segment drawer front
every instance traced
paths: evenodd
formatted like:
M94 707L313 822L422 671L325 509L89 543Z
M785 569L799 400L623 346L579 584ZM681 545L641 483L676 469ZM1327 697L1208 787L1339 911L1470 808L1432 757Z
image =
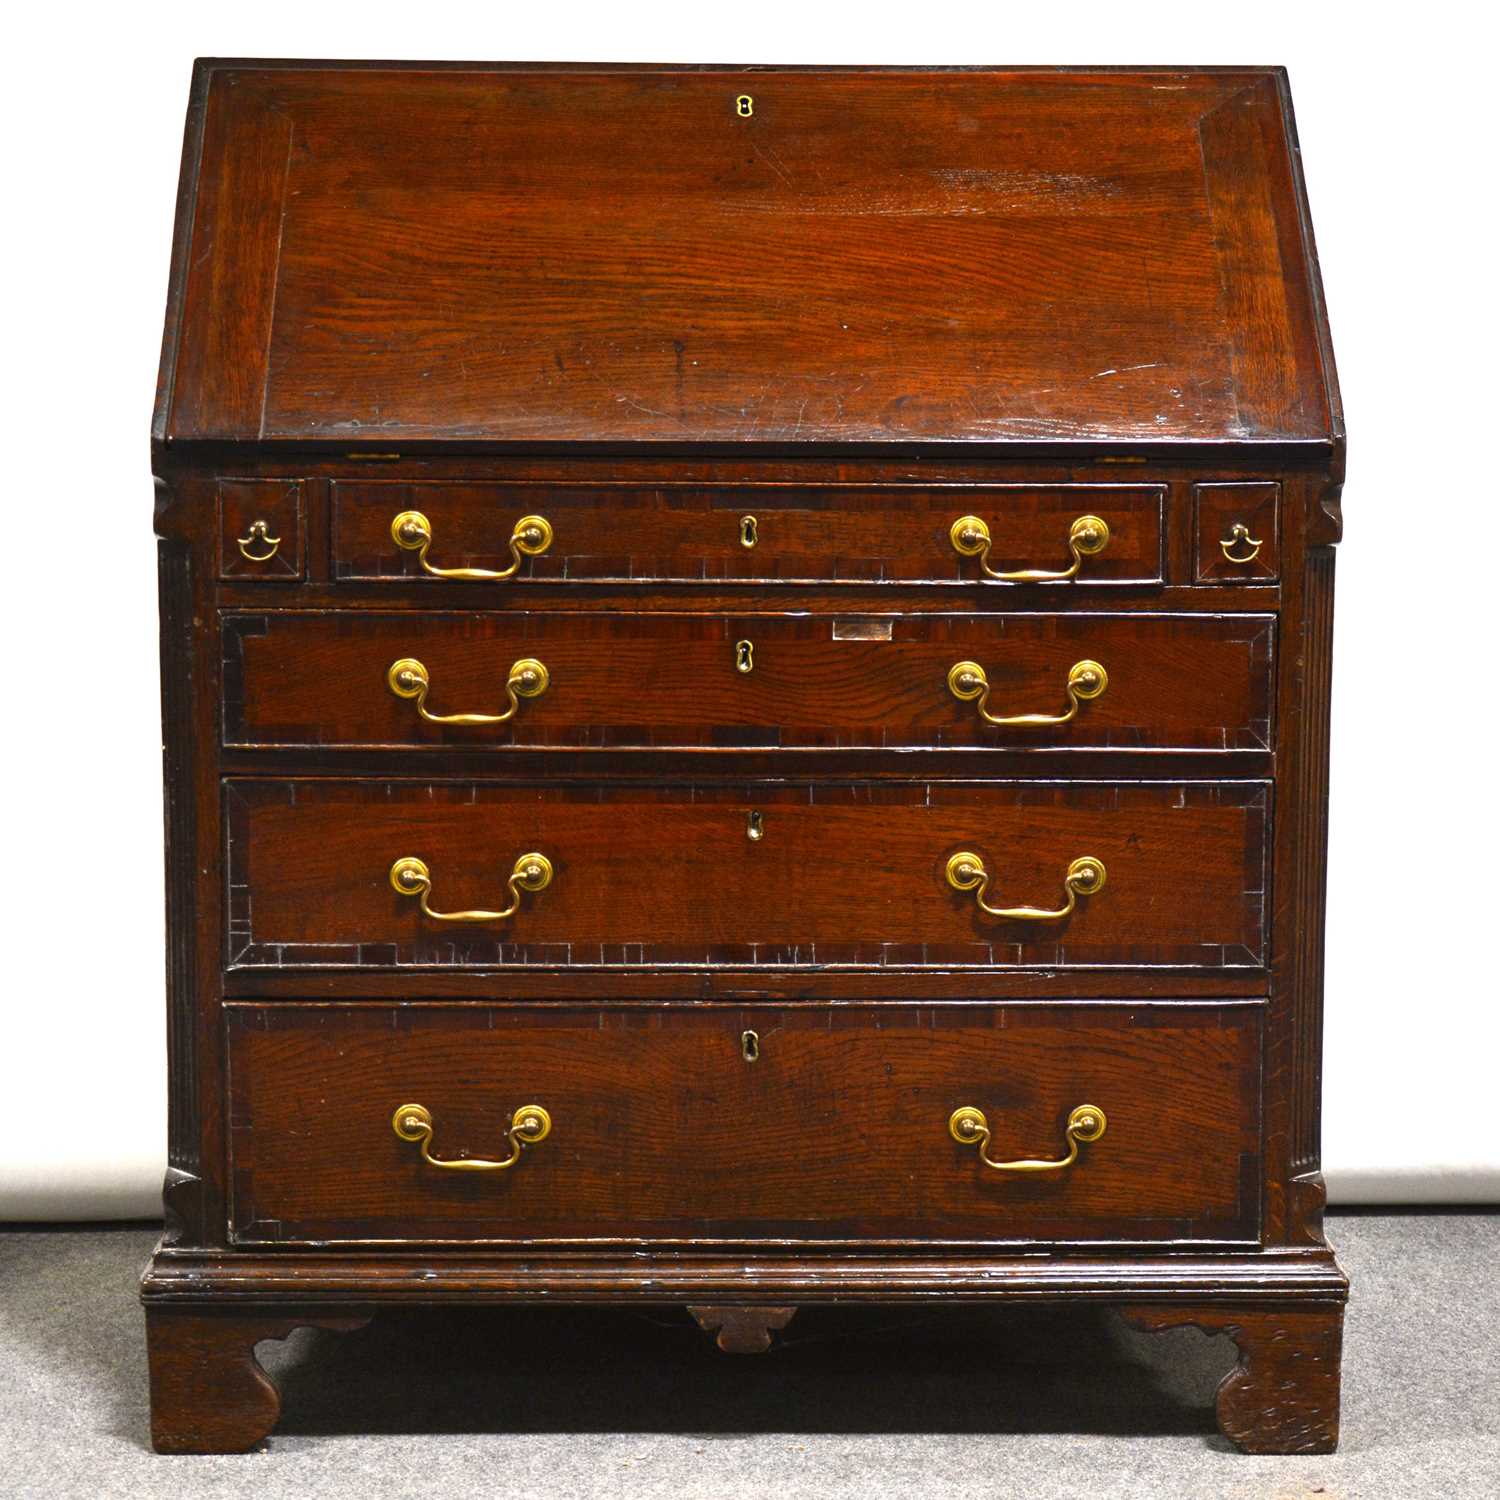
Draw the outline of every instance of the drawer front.
M697 784L399 782L233 779L225 783L231 967L444 967L860 966L877 968L979 966L1264 968L1269 786L1263 782L788 782L785 778ZM444 922L443 914L506 911L510 916ZM1066 914L1047 918L1002 915L1021 906Z
M219 577L240 582L251 580L296 581L303 577L305 520L302 482L294 479L223 479L218 483Z
M238 1242L599 1239L1246 1240L1258 1230L1261 1007L981 1007L972 1005L704 1010L290 1004L228 1009L233 1238ZM998 1170L982 1161L1065 1160L1069 1120L1084 1105L1103 1115L1103 1134L1082 1128L1071 1165L1029 1173ZM989 1134L957 1139L949 1123L958 1109L979 1110ZM538 1105L551 1122L544 1139L509 1134ZM515 1163L500 1170L449 1169L424 1161L468 1158ZM427 1119L399 1136L392 1123L400 1105L419 1105Z
M1067 572L1077 564L1075 584L1154 584L1162 581L1163 487L1154 485L805 487L651 486L566 486L384 481L338 481L332 487L334 576L350 581L440 581L432 569L475 569L510 574L515 581L729 583L854 583L909 582L967 585L986 580L985 570ZM952 534L957 520L976 516L989 531L989 553L959 551ZM1087 516L1101 520L1109 533L1098 551L1086 540L1076 557L1071 542L1074 523ZM476 591L497 586L497 580L469 579Z
M223 619L226 742L235 747L564 748L919 748L1257 750L1270 748L1273 617L1262 615L1047 614L907 616L822 616L519 612L485 614L363 611L232 614ZM480 715L479 723L431 722ZM407 662L405 683L390 673ZM517 674L534 673L530 691Z
M1273 482L1199 484L1193 487L1194 529L1194 572L1196 581L1216 583L1273 583L1279 578L1279 539L1280 483Z

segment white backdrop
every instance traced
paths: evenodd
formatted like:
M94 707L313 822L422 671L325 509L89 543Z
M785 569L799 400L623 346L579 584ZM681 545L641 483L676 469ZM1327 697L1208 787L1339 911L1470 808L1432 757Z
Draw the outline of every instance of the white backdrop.
M1491 1079L1500 1051L1500 998L1486 943L1496 883L1495 717L1491 676L1496 511L1494 390L1493 43L1461 18L1477 6L1430 4L1387 26L1367 7L1072 4L1015 11L992 4L904 6L565 4L525 14L499 5L260 4L219 13L200 3L67 11L60 5L30 34L14 19L4 109L8 150L6 470L10 509L5 531L7 778L0 1040L0 1218L154 1216L164 1158L163 953L155 568L147 433L161 325L182 126L193 55L841 63L1283 63L1289 66L1352 439L1338 584L1327 991L1325 1166L1335 1201L1500 1199L1500 1120Z

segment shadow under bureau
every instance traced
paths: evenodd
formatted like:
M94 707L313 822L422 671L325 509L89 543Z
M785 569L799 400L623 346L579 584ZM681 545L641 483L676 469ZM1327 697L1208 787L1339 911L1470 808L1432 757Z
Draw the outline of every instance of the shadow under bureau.
M1248 1452L1328 1451L1336 1441L1344 1279L1322 1237L1319 1120L1328 691L1344 433L1285 79L1278 71L916 71L217 62L194 71L153 442L160 561L166 793L170 1143L165 1235L144 1278L155 1446L164 1451L244 1451L272 1429L279 1401L253 1346L304 1324L351 1329L389 1306L534 1301L678 1306L732 1352L765 1351L804 1303L1090 1300L1141 1325L1228 1332L1241 1354L1217 1398L1221 1429Z

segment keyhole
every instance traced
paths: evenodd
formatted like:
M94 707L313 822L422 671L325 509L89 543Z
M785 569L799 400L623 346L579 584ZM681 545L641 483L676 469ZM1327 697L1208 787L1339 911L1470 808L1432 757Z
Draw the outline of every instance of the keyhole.
M742 94L736 98L736 111L739 116L747 118L753 116L753 97Z
M740 518L740 544L747 549L754 548L758 540L758 524L757 519L754 515L748 514Z
M749 811L747 822L747 838L751 841L760 841L764 835L764 825L762 813L757 810Z
M749 674L754 669L753 652L753 643L748 640L741 640L736 643L735 667L740 674Z
M748 1064L757 1061L760 1055L760 1041L757 1033L753 1030L747 1030L742 1033L741 1042L742 1057Z

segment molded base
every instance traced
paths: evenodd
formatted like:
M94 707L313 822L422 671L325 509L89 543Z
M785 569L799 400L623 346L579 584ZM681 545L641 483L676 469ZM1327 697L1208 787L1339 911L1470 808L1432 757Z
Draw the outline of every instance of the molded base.
M526 1303L684 1305L726 1353L764 1353L801 1304L866 1303L1088 1302L1120 1307L1131 1324L1151 1331L1187 1324L1232 1337L1240 1349L1240 1364L1221 1384L1216 1405L1220 1427L1228 1440L1249 1453L1328 1453L1337 1444L1342 1316L1347 1284L1328 1251L1219 1256L1017 1256L917 1253L728 1256L660 1250L647 1256L611 1252L401 1251L342 1256L301 1253L260 1256L162 1247L143 1280L151 1369L153 1446L163 1453L245 1452L267 1436L279 1416L280 1394L253 1354L255 1343L307 1326L346 1330L361 1327L379 1306Z

